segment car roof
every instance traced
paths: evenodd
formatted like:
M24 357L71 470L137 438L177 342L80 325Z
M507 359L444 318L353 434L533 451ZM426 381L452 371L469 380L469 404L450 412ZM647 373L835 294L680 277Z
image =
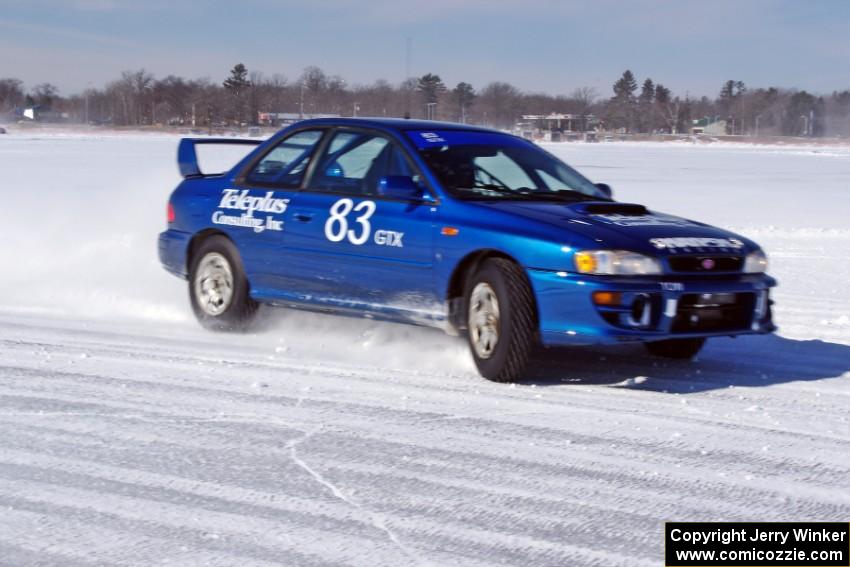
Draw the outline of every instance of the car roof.
M317 125L374 127L399 131L418 130L455 130L507 134L504 132L493 129L457 123L436 121L378 117L374 118L367 117L349 118L338 117L336 118L325 118L307 119L297 122L298 126Z

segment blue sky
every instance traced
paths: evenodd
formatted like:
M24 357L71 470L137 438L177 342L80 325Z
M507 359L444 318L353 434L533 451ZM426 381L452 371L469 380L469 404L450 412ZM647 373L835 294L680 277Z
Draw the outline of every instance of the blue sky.
M648 76L682 94L715 96L725 79L743 80L750 86L796 87L823 93L850 88L850 0L599 0L582 2L550 0L507 1L503 0L327 0L323 2L272 0L0 0L0 76L18 77L29 86L49 80L66 95L115 79L122 70L143 67L160 77L170 74L223 80L234 63L243 62L251 69L296 79L306 65L316 65L353 83L369 83L381 77L395 83L405 78L405 38L412 42L411 75L436 72L451 86L463 79L479 88L491 80L506 80L525 90L565 94L580 86L593 86L606 97L614 80L628 67L641 80Z

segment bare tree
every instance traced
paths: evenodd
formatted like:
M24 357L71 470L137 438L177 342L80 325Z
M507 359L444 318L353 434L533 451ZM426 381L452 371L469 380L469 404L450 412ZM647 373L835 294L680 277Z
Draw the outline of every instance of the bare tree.
M0 79L0 111L7 111L21 104L24 100L23 84L20 80L11 78Z
M594 87L584 86L573 90L570 97L575 103L575 113L582 116L582 130L586 131L588 129L587 116L590 114L594 104L599 97L599 93Z
M478 98L478 111L482 113L481 120L484 124L504 128L512 127L521 114L521 92L511 84L503 82L492 82L484 87L481 91Z
M47 110L52 109L54 100L57 96L59 91L57 87L50 83L43 83L33 87L31 95L36 104Z

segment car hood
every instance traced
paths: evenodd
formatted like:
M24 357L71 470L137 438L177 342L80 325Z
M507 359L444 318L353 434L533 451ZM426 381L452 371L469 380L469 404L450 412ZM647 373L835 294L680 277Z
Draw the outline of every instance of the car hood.
M566 245L573 243L586 248L590 239L594 248L623 249L649 254L663 255L687 253L745 253L759 247L753 242L732 232L695 221L649 210L642 205L603 201L564 203L508 201L491 201L480 203L483 207L500 211L521 219L545 224L553 229L552 236L562 239ZM584 242L577 242L573 234L584 238Z

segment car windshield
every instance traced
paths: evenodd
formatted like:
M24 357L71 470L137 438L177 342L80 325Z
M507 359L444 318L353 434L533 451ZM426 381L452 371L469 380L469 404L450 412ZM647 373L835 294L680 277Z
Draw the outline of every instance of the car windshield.
M419 140L413 136L422 157L447 191L459 198L468 199L575 200L609 200L592 182L553 156L530 143L511 136L477 133L466 140L453 133L457 142L470 141L476 143L452 143L445 134L425 133L432 137Z

